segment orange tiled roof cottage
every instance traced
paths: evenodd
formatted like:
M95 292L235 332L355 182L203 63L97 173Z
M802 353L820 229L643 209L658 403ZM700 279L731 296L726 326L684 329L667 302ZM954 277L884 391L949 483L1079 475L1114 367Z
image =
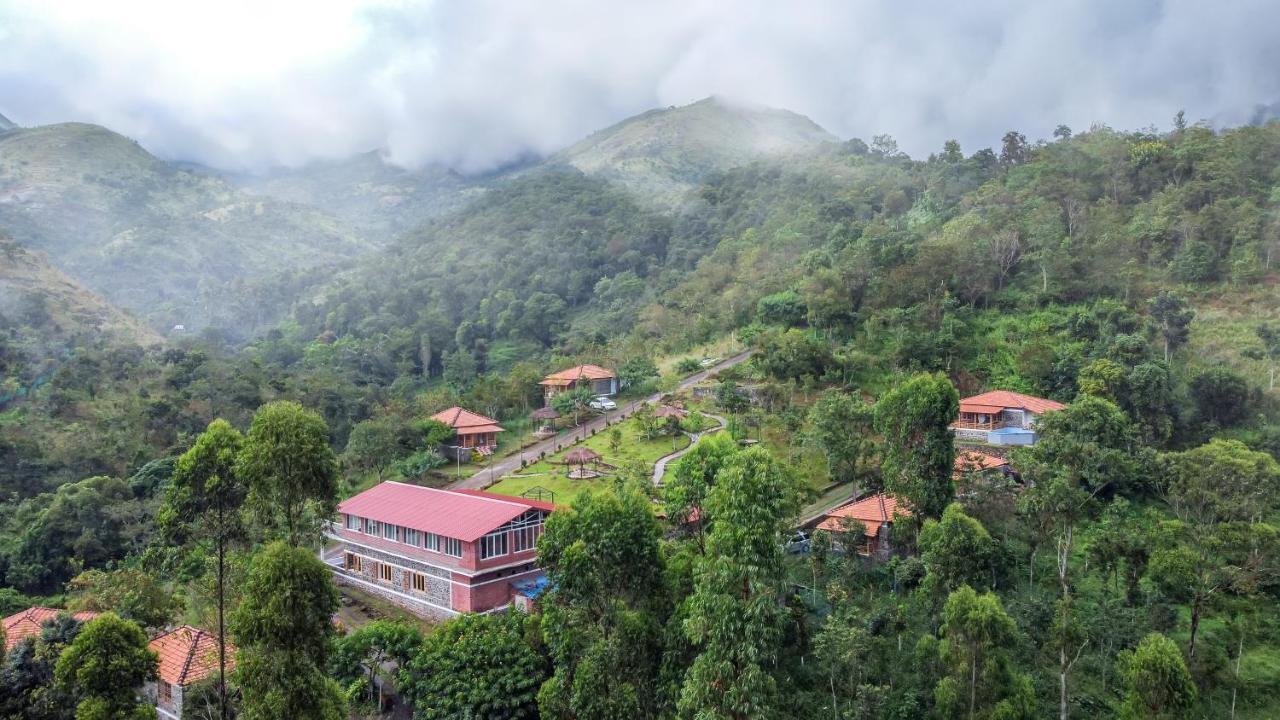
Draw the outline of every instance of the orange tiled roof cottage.
M556 395L583 385L589 386L594 395L615 395L619 389L618 378L614 371L592 364L584 364L549 375L538 383L544 387L545 395L545 402L549 406L552 398Z
M150 641L149 648L158 655L158 680L153 684L148 684L147 692L154 701L160 717L172 720L180 720L185 688L210 676L217 676L219 657L217 636L185 624ZM228 676L234 668L235 647L228 642L226 671Z
M506 431L495 420L460 407L455 406L434 415L430 418L443 423L454 429L454 438L441 449L452 459L458 459L457 454L464 454L463 459L470 459L470 454L473 450L485 455L493 454L497 447L497 433Z
M35 606L6 617L2 622L5 633L5 653L10 652L22 639L38 636L44 623L55 618L66 610L39 606ZM72 617L81 622L87 622L97 617L100 613L89 611L72 613Z
M1031 445L1036 441L1035 425L1039 417L1047 412L1062 410L1065 406L1058 402L1010 391L996 390L960 400L959 418L951 426L958 439L976 440L998 445Z
M819 529L840 533L845 533L845 519L861 522L864 528L864 538L854 542L858 554L886 557L891 550L889 533L896 517L910 517L911 513L895 496L888 494L876 494L837 508L829 512L818 525Z

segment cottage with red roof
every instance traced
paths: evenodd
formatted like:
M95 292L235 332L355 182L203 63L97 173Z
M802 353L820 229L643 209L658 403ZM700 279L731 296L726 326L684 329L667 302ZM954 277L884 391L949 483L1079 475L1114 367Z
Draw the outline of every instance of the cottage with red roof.
M882 560L887 558L892 551L890 532L897 517L910 517L911 513L896 496L881 493L870 496L831 510L818 524L819 529L845 535L852 520L862 524L864 537L851 539L845 545L847 549L854 549L858 554Z
M585 364L549 375L538 383L544 387L546 405L550 407L553 396L583 386L590 387L593 394L597 396L613 396L619 391L618 377L614 371L593 364Z
M195 627L184 625L157 637L150 642L149 647L158 656L158 679L153 683L148 683L144 690L155 704L159 717L169 720L181 720L184 694L188 687L211 676L217 677L219 669L219 648L216 636ZM235 647L228 643L226 647L227 658L225 671L228 676L234 669Z
M455 433L453 439L442 447L444 454L452 460L470 460L473 452L483 455L491 455L497 449L497 433L506 431L494 420L457 406L432 415L431 419L444 423L453 429Z
M536 539L541 535L546 518L556 507L551 503L472 490L445 490L387 481L338 504L341 518L329 535L340 545L341 555L331 563L339 583L348 583L374 593L425 617L450 616L466 612L486 612L510 606L518 583L543 575L536 563Z
M35 606L6 617L1 621L4 631L4 654L8 655L24 638L34 638L38 636L44 624L54 619L59 615L68 612L61 609ZM74 619L80 622L87 622L97 617L100 613L89 611L84 611L71 614Z
M1009 391L997 390L960 400L959 418L951 427L957 438L981 441L996 445L1030 445L1036 442L1035 423L1043 413L1064 409L1064 405L1054 401Z

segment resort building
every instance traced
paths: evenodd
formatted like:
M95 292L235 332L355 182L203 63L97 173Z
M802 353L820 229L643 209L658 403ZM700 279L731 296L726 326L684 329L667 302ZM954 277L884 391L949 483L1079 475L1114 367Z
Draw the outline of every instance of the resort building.
M328 536L338 544L338 552L327 557L338 582L360 587L425 617L445 617L467 612L486 612L510 606L517 594L528 595L529 581L543 576L536 564L536 542L550 513L556 508L551 503L472 490L445 490L387 481L338 504L339 521L333 524Z
M181 720L185 693L189 687L211 676L217 677L219 666L219 649L216 635L188 625L184 625L157 637L149 643L149 648L158 655L158 677L156 681L147 683L144 691L154 703L159 717L165 720ZM228 677L234 669L235 647L228 642L226 649L226 673Z
M887 559L892 551L890 535L896 517L910 517L910 512L895 496L881 493L833 509L818 523L817 528L839 534L846 550L881 560ZM863 537L843 539L855 523L862 523Z
M4 654L6 655L11 651L25 638L33 638L38 636L44 623L54 619L59 615L68 612L61 609L39 606L35 606L6 617L1 621L4 631ZM74 619L80 622L87 622L97 617L100 613L89 611L70 614Z
M598 396L613 396L619 391L619 380L614 371L593 364L585 364L549 375L538 383L544 388L545 405L550 406L553 397L561 393L583 386L590 387L592 394Z
M497 449L497 433L506 431L495 420L457 406L432 415L431 419L446 424L454 430L454 436L450 441L441 446L441 453L452 460L470 460L474 452L483 455L492 455Z
M959 418L951 427L957 438L985 442L995 445L1031 445L1037 441L1035 426L1038 419L1043 413L1064 409L1064 405L1054 401L1009 391L998 390L962 399L960 403Z

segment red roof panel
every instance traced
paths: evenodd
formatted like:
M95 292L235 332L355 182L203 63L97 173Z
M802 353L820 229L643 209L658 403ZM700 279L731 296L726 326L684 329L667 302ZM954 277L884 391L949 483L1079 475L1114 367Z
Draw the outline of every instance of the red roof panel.
M338 506L339 512L471 542L498 528L532 508L538 508L548 504L525 499L492 494L428 488L388 480L342 502Z
M887 494L877 494L837 508L828 513L817 528L833 531L844 531L841 519L848 518L864 523L864 534L874 538L878 533L881 524L892 522L896 515L910 516L909 512L904 505L900 507L897 497Z
M158 654L159 678L172 685L183 686L193 684L217 672L219 656L216 636L194 627L183 625L152 640L148 646ZM234 669L235 647L228 642L226 670L228 674Z
M997 390L970 397L961 400L961 406L964 411L971 412L965 406L984 406L1002 408L1024 409L1037 414L1064 409L1065 405L1054 401L1010 391ZM980 410L976 412L985 412Z
M2 623L5 633L5 653L10 651L24 638L38 636L44 623L55 618L59 614L67 611L55 608L36 606L16 613L3 619ZM100 613L89 611L84 611L71 615L80 622L87 622L97 617Z
M460 434L473 434L493 432L501 432L506 431L499 426L496 420L472 412L458 406L455 406L435 414L430 418L439 421L455 429Z

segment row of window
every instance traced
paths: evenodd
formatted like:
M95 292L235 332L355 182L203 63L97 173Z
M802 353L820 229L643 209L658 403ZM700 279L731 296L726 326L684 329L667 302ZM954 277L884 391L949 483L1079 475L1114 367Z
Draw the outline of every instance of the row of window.
M410 575L412 589L419 592L426 592L427 576L423 574L405 570ZM384 582L393 582L393 566L385 563L380 563L373 561L377 568L378 579ZM357 572L363 572L364 557L351 553L346 553L346 567Z
M462 558L462 542L457 539L351 515L346 515L346 528L350 530L455 557ZM523 552L535 548L537 537L542 533L544 516L536 511L530 511L499 529L482 537L479 546L480 560L505 555L511 552Z
M424 549L458 558L462 557L462 544L460 540L391 524L351 515L346 515L346 529Z

